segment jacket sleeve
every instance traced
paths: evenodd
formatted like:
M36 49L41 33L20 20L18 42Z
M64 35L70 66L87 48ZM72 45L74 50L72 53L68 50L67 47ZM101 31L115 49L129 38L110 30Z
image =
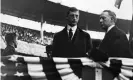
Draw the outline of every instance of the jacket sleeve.
M126 35L120 35L122 36L117 36L117 38L114 43L116 50L121 57L126 57L130 58L132 56L130 52L129 43L128 39L127 39Z
M55 34L53 39L52 50L52 57L55 57L58 52L59 52L58 41L57 34Z
M92 41L90 36L87 32L87 37L86 35L87 39L86 44L87 42L86 49L87 50L86 53L87 51L89 55L93 47Z

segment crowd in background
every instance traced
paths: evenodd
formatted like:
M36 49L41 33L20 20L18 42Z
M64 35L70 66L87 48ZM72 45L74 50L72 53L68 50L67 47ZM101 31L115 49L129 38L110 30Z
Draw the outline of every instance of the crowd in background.
M24 41L30 43L35 43L40 44L45 46L46 45L52 44L51 43L53 38L53 34L52 33L48 33L44 31L44 35L43 39L44 37L43 41L41 40L40 31L30 29L17 26L7 24L3 23L1 23L1 30L2 36L5 36L7 32L8 33L13 32L17 33L18 37L18 40Z

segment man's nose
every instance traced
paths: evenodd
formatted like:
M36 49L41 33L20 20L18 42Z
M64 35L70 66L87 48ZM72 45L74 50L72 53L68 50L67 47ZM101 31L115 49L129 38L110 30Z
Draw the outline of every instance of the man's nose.
M74 14L73 19L75 19L76 21L77 18Z
M104 22L103 21L103 19L100 19L100 23Z

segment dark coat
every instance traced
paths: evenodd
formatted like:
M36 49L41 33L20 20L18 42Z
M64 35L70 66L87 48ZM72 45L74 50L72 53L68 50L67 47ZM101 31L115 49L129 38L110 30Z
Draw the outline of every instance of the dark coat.
M15 49L15 48L9 45L7 45L7 46L2 53L1 56L6 56L16 54Z
M121 30L115 26L116 27L114 27L108 32L106 34L103 40L100 45L99 49L103 52L107 53L109 56L110 57L124 57L128 58L132 57L130 53L129 42L127 38L125 33Z
M130 43L130 50L133 56L133 38Z
M74 35L72 40L69 40L66 26L63 30L55 34L53 42L53 44L52 57L85 57L87 52L91 52L90 51L92 48L92 44L91 39L89 34L83 31L79 28L78 27Z
M13 75L16 74L16 69L15 62L14 62L7 60L2 60L2 61L5 66L1 68L1 71L4 75L4 73L8 74L4 77L1 78L4 80L18 80L16 79L17 77ZM7 45L7 46L4 51L3 51L1 56L9 56L15 54L16 54L15 48L9 45Z

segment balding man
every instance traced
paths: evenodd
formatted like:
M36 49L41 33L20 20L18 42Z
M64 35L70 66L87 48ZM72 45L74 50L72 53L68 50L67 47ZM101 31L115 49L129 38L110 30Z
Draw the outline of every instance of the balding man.
M116 14L113 12L109 10L105 10L101 13L100 18L100 22L102 29L106 31L105 36L101 43L99 47L99 51L100 49L101 51L106 53L110 56L108 57L123 57L130 58L132 57L129 48L130 50L129 46L129 42L127 38L125 33L123 32L125 31L120 30L116 25L117 17L116 19Z

